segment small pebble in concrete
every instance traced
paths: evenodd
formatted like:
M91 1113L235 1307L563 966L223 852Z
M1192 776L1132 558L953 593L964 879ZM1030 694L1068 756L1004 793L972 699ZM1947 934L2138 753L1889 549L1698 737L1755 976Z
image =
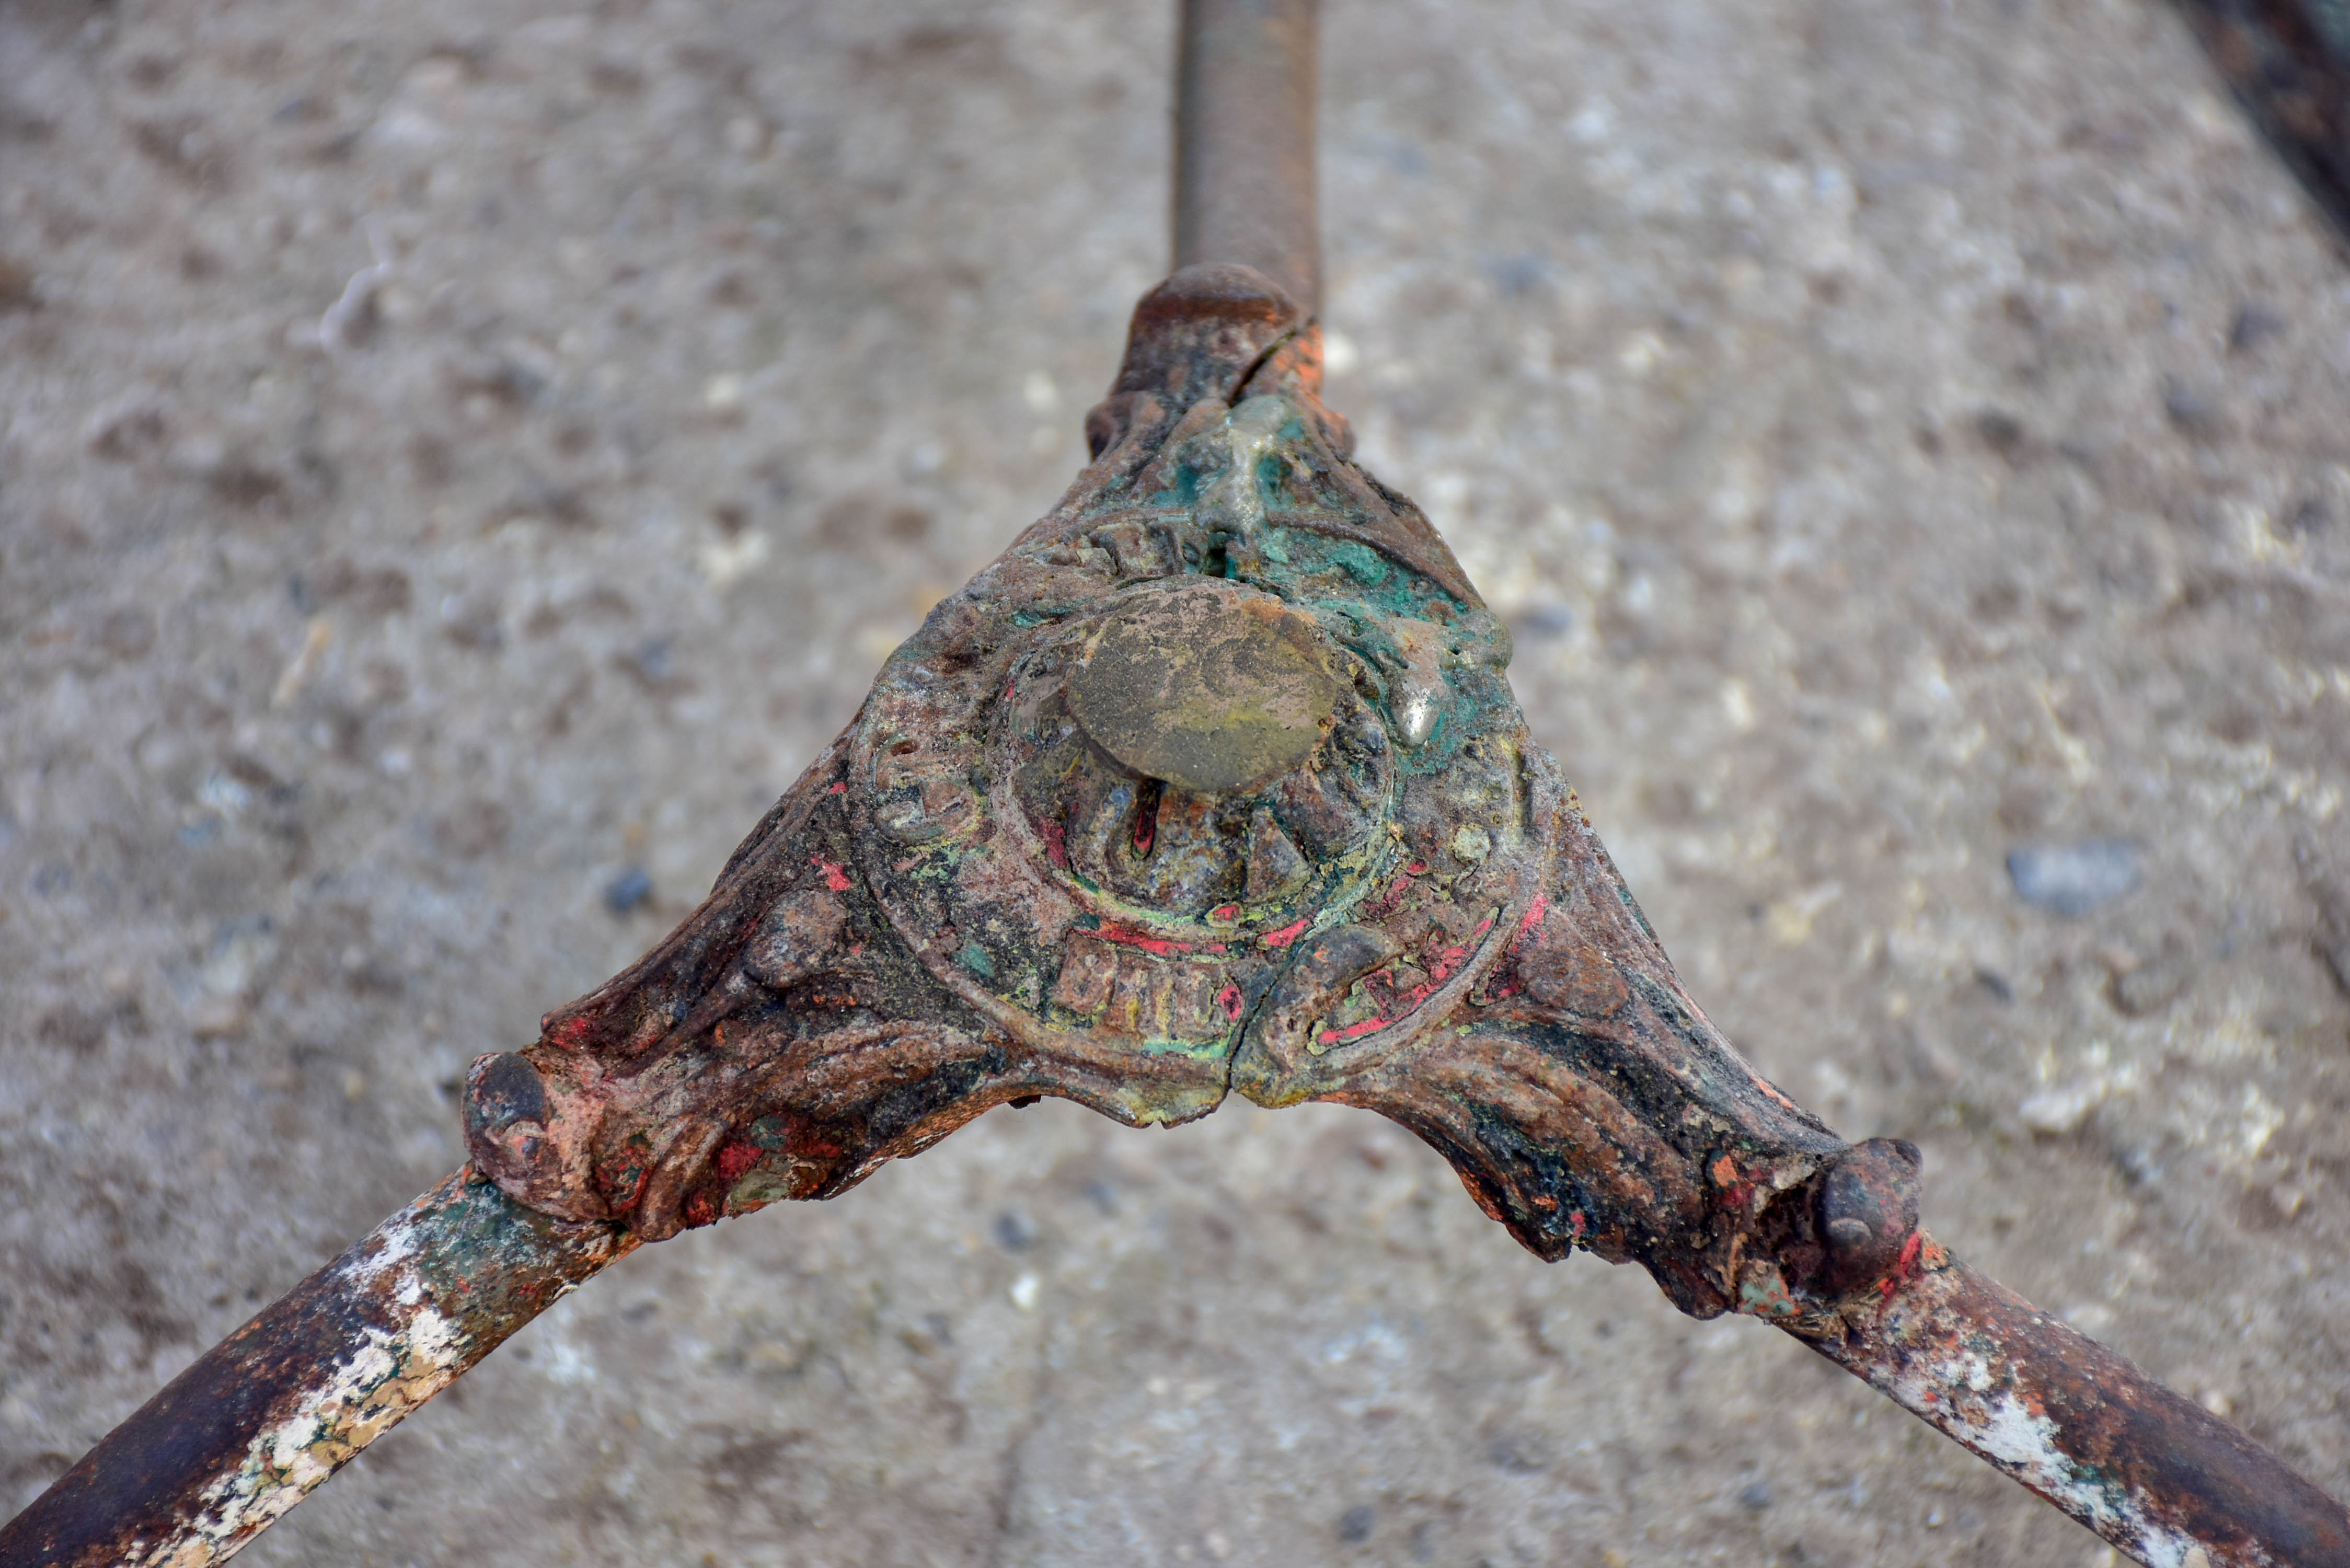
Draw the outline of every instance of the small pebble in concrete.
M1513 630L1528 640L1561 637L1572 630L1575 623L1574 612L1567 606L1553 602L1545 602L1529 607L1512 619Z
M2016 848L2006 857L2006 867L2016 893L2028 904L2060 915L2075 918L2091 913L2137 888L2140 880L2139 854L2137 845L2121 839L2091 839L2066 844Z
M2194 964L2185 953L2168 951L2115 974L2109 993L2116 1009L2127 1016L2141 1017L2158 1012L2177 998L2193 977Z
M1359 1504L1347 1510L1338 1521L1337 1532L1340 1541L1351 1543L1363 1542L1371 1535L1376 1517L1374 1509L1369 1504Z
M2172 423L2181 431L2191 436L2207 436L2218 431L2223 423L2222 412L2217 399L2210 390L2174 379L2167 383L2164 395L2164 410Z
M2258 302L2248 302L2239 306L2232 318L2229 334L2229 347L2231 352L2241 352L2257 347L2268 339L2283 336L2289 324L2276 310Z
M650 898L653 887L649 875L642 867L631 867L619 873L605 888L604 900L608 909L616 916L626 916Z
M1769 1507L1772 1501L1771 1488L1766 1480L1758 1480L1745 1486L1739 1493L1739 1501L1742 1506L1751 1511L1759 1512Z
M2102 1089L2096 1085L2071 1085L2044 1089L2026 1098L2019 1106L2018 1116L2032 1132L2047 1136L2062 1136L2078 1129L2103 1097Z

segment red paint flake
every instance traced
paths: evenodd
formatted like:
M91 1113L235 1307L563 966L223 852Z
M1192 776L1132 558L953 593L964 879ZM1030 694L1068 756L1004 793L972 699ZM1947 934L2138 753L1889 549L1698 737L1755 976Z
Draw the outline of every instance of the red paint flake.
M1896 1265L1882 1282L1880 1288L1883 1297L1888 1301L1902 1282L1914 1269L1918 1260L1923 1238L1921 1232L1913 1231L1906 1241Z
M1707 1169L1717 1189L1715 1201L1721 1209L1733 1211L1744 1207L1756 1191L1756 1182L1742 1173L1731 1155L1724 1152Z
M1345 1043L1386 1027L1390 1023L1389 1018L1378 1017L1336 1030L1323 1030L1318 1038L1326 1045Z
M730 1183L734 1182L760 1162L762 1151L748 1142L731 1142L719 1150L715 1164L718 1173L723 1179Z
M577 1049L584 1045L590 1028L589 1020L584 1016L575 1016L560 1025L554 1034L554 1043L569 1049Z
M1579 1239L1585 1235L1586 1231L1586 1220L1583 1211L1578 1209L1571 1211L1569 1217L1574 1234Z
M1426 875L1430 867L1425 859L1411 859L1403 866L1395 879L1367 906L1363 918L1370 919L1382 919L1400 909L1415 887L1414 878Z
M1298 919L1294 924L1276 931L1266 933L1260 938L1261 944L1265 947L1276 949L1285 947L1294 941L1306 930L1311 922L1311 917Z
M1748 1077L1760 1092L1784 1109L1799 1115L1803 1114L1798 1106L1774 1085L1770 1083L1750 1065L1746 1069Z
M1483 938L1492 928L1494 922L1494 916L1490 914L1481 919L1471 934L1472 941Z
M1066 826L1058 821L1050 821L1044 826L1043 832L1049 859L1055 867L1066 870L1069 867L1066 846Z
M1243 1012L1243 998L1239 987L1233 983L1228 983L1216 994L1216 1002L1230 1021L1237 1022Z
M852 885L844 867L826 860L820 856L811 857L810 864L821 869L827 886L833 892L845 892L849 890Z
M1382 999L1382 1010L1389 1019L1400 1018L1415 1009L1435 992L1441 976L1407 988L1399 988L1394 969L1383 968L1368 977L1363 982L1376 999Z
M1227 904L1214 909L1209 912L1208 919L1211 921L1222 923L1235 921L1239 915L1239 906L1235 904Z
M634 1209L640 1200L650 1174L646 1168L632 1165L622 1168L616 1173L601 1176L598 1184L603 1188L608 1206L616 1211L624 1212Z
M1547 902L1546 894L1538 892L1523 921L1516 940L1522 941L1543 923L1547 912Z
M837 782L830 785L827 794L836 795L845 794L846 786L845 782Z
M1098 939L1118 944L1134 947L1162 956L1170 956L1191 952L1192 945L1151 936L1147 933L1122 927L1106 925L1089 933Z

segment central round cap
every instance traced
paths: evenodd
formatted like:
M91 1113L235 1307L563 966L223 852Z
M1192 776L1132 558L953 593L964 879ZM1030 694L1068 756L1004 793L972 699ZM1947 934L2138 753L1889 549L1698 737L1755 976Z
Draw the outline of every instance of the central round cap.
M1066 685L1071 711L1089 736L1119 763L1138 773L1199 794L1228 793L1264 784L1303 763L1323 738L1343 688L1327 642L1314 621L1269 596L1217 579L1206 579L1121 607L1095 630Z

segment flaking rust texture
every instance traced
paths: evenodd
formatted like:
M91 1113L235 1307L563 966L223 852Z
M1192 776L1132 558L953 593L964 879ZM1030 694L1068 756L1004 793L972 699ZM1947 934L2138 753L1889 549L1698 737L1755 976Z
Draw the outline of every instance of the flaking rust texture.
M1846 1144L1752 1069L1691 1002L1555 765L1532 741L1504 679L1511 640L1419 510L1352 464L1349 430L1320 403L1320 327L1261 273L1206 264L1180 270L1138 305L1117 385L1087 423L1093 460L1060 505L940 607L885 666L858 720L758 825L702 907L629 971L546 1019L534 1046L474 1061L463 1106L472 1163L200 1360L0 1533L9 1568L222 1561L556 1298L634 1246L789 1199L827 1199L1001 1104L1063 1096L1136 1126L1195 1119L1234 1088L1269 1108L1324 1099L1379 1111L1435 1147L1485 1210L1538 1255L1636 1262L1692 1317L1740 1309L1798 1334L2154 1568L2350 1564L2350 1515L2230 1427L1953 1261L1918 1226L1919 1150L1900 1139Z
M197 1361L5 1529L0 1557L10 1564L123 1564L141 1568L198 1568L226 1560L348 1462L566 1293L633 1248L635 1240L612 1226L569 1225L515 1204L470 1170L445 1179Z
M2200 1406L2149 1380L2122 1358L1957 1261L1921 1232L1875 1302L1800 1328L1820 1351L2100 1533L2148 1568L2299 1568L2350 1563L2350 1533L2342 1507Z
M1180 272L1141 301L1116 387L1087 421L1095 459L1059 505L954 596L887 663L860 716L740 848L706 905L629 972L546 1020L536 1045L475 1064L466 1109L473 1160L516 1199L572 1221L619 1220L650 1240L786 1198L827 1198L1003 1102L1061 1096L1136 1126L1194 1119L1234 1089L1270 1107L1321 1098L1377 1109L1419 1134L1453 1163L1474 1198L1538 1254L1641 1262L1684 1311L1715 1316L1761 1272L1780 1298L1822 1304L1877 1277L1916 1227L1915 1158L1851 1148L1752 1072L1684 992L1555 765L1531 740L1504 679L1511 641L1419 509L1353 463L1347 427L1321 404L1319 327L1247 268L1205 265ZM1835 1173L1885 1168L1902 1191L1826 1229L1813 1220Z
M617 1222L650 1241L785 1199L828 1198L1001 1104L1063 1096L1135 1126L1199 1117L1235 1089L1266 1107L1324 1099L1379 1111L1435 1147L1481 1206L1537 1255L1638 1262L1693 1317L1742 1310L1806 1339L2147 1563L2350 1563L2344 1511L2210 1414L1954 1262L1918 1226L1919 1150L1900 1139L1848 1145L1750 1067L1690 998L1555 764L1532 740L1504 678L1512 643L1420 511L1352 462L1350 431L1320 403L1320 328L1260 273L1207 264L1179 271L1138 305L1117 384L1087 422L1093 460L1058 506L952 597L887 662L858 718L739 848L707 902L637 967L546 1020L536 1045L474 1063L465 1108L473 1164L516 1200L571 1223Z

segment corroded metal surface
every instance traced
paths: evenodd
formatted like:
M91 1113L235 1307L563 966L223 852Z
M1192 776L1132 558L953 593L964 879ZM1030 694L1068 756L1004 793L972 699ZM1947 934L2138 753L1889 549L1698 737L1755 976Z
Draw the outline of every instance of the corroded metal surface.
M427 1192L187 1368L0 1532L0 1562L13 1568L149 1564L194 1568L225 1560L368 1446L567 1292L633 1248L635 1239L609 1226L568 1226L515 1203L472 1172L458 1172Z
M1240 263L1262 272L1312 314L1317 307L1321 282L1315 156L1318 0L1183 0L1179 8L1176 148L1173 206L1174 264L1178 268L1203 263Z
M1221 582L1208 582L1123 607L1089 636L1070 664L1065 688L1066 713L1089 740L1133 774L1205 796L1253 791L1302 764L1319 748L1336 709L1342 682L1310 618L1287 608L1280 599Z
M1747 1312L1801 1336L2148 1563L2349 1563L2350 1516L2239 1434L1952 1262L1918 1228L1918 1151L1897 1139L1848 1144L1752 1071L1688 995L1556 766L1531 739L1504 678L1510 641L1419 511L1353 464L1346 424L1320 405L1315 324L1261 274L1212 265L1180 271L1139 305L1116 389L1087 421L1096 458L1056 507L949 600L889 659L858 718L758 825L702 908L634 968L546 1019L536 1044L476 1062L465 1095L472 1165L189 1370L0 1537L5 1563L216 1562L566 1289L634 1245L789 1198L827 1198L1001 1103L1058 1095L1137 1126L1196 1118L1234 1089L1266 1106L1323 1099L1374 1109L1417 1133L1454 1165L1471 1196L1535 1253L1639 1262L1685 1313Z
M1322 1098L1377 1110L1417 1133L1452 1162L1473 1198L1537 1254L1638 1262L1686 1313L1746 1312L1807 1339L2145 1562L2340 1563L2344 1511L2217 1419L1951 1262L1918 1227L1918 1151L1898 1139L1848 1145L1754 1073L1688 995L1554 763L1530 738L1503 679L1509 641L1419 511L1350 462L1345 425L1318 403L1311 321L1246 268L1180 272L1140 305L1117 393L1092 418L1097 458L1056 509L939 609L886 666L861 716L736 856L709 903L635 971L550 1019L536 1046L476 1065L469 1120L475 1161L524 1202L654 1238L785 1197L827 1197L1003 1101L1062 1095L1134 1125L1188 1120L1234 1089L1267 1106Z
M2330 1568L2350 1563L2350 1521L2340 1505L2205 1408L2155 1382L2126 1361L1952 1258L1920 1232L1908 1260L1871 1299L1866 1293L1832 1321L1794 1326L1820 1351L2054 1503L2138 1561L2160 1568Z
M1780 1207L1839 1165L1846 1146L1752 1074L1682 990L1551 760L1532 742L1503 678L1510 644L1419 513L1348 461L1344 426L1319 405L1302 312L1245 268L1181 272L1144 304L1097 460L1057 509L940 608L886 666L861 717L736 857L707 906L633 971L548 1021L537 1045L477 1066L469 1118L475 1161L521 1200L576 1220L619 1220L650 1239L785 1197L826 1197L1003 1100L1063 1095L1133 1124L1182 1122L1235 1089L1266 1106L1328 1098L1382 1110L1447 1152L1482 1201L1545 1257L1580 1247L1647 1263L1687 1310L1721 1313ZM1788 1266L1797 1291L1829 1278L1823 1263Z
M1180 271L1140 304L1115 391L1087 421L1096 458L1064 498L891 656L858 719L758 825L701 909L629 971L545 1019L536 1044L474 1063L465 1098L473 1175L454 1177L187 1372L0 1536L5 1563L216 1562L558 1294L634 1245L789 1198L827 1198L999 1104L1058 1095L1136 1126L1196 1118L1234 1090L1267 1106L1325 1099L1379 1111L1439 1149L1479 1203L1537 1254L1638 1262L1691 1315L1742 1311L1803 1337L2145 1563L2350 1564L2350 1515L2232 1429L1950 1260L1918 1226L1918 1151L1898 1139L1848 1144L1752 1071L1689 996L1553 761L1531 739L1504 678L1510 641L1419 511L1353 464L1346 424L1320 405L1315 324L1261 274L1218 265Z

